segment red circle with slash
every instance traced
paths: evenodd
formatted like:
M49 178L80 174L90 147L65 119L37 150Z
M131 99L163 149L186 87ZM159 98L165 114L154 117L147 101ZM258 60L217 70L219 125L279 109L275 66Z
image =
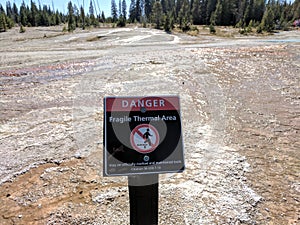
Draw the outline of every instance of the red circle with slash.
M156 128L153 126L149 124L140 124L133 129L130 136L130 141L133 148L137 151L144 154L152 152L156 149L159 143L159 134Z

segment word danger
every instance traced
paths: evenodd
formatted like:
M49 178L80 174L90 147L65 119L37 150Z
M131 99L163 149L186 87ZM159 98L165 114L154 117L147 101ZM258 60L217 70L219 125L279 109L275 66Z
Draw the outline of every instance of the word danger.
M121 104L122 108L133 107L164 107L165 105L165 100L161 99L157 99L151 100L152 99L145 100L141 99L143 100L136 100L138 101L132 100L130 101L126 100L122 100Z
M177 120L176 116L168 116L162 115L164 116L148 117L135 116L131 117L127 116L119 117L109 117L109 122L112 123L118 123L133 122L131 121L137 122L160 121L175 121Z

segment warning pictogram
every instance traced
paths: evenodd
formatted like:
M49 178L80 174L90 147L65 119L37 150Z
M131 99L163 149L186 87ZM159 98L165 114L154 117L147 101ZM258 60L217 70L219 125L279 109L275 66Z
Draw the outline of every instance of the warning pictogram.
M130 136L130 139L132 147L137 151L144 154L152 152L156 149L159 143L159 134L155 127L149 124L140 124L133 129Z

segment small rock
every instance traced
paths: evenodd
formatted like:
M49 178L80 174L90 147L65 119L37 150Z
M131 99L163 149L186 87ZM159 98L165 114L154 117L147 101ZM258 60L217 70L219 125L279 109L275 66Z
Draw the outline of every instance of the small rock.
M82 158L80 153L77 153L73 156L77 159L81 159Z

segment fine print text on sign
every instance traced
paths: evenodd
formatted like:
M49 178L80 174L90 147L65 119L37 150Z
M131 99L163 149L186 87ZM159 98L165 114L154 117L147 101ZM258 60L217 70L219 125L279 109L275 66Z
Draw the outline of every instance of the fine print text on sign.
M181 172L184 170L184 162L179 97L177 96L164 96L162 97L105 97L104 103L104 176L113 176L142 174Z

